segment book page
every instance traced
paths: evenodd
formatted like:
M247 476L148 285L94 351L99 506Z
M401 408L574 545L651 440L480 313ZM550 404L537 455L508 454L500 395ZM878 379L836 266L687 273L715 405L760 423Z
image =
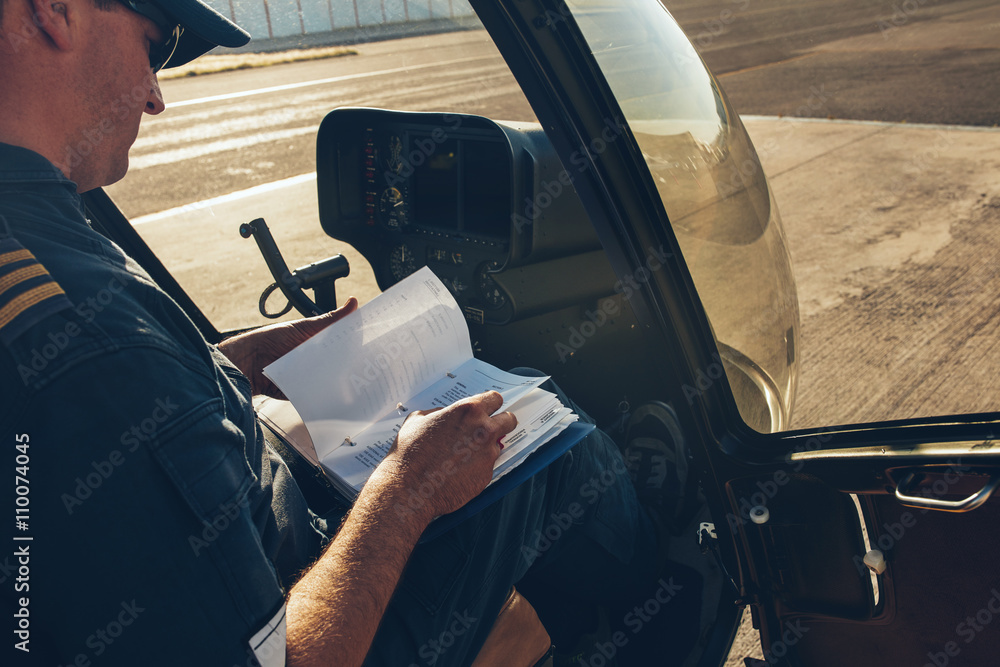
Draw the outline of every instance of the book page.
M578 416L568 408L560 408L535 423L536 427L530 435L529 439L511 447L510 452L505 448L503 453L494 466L493 477L491 484L518 466L531 454L564 431L568 426L578 420Z
M253 396L253 406L260 420L303 456L309 463L319 467L320 463L307 428L292 404L288 401L262 395Z
M435 383L473 356L467 325L458 304L429 268L425 267L377 297L354 313L333 324L266 368L264 372L292 402L306 424L320 460L348 437L353 437L402 401Z
M515 403L510 409L518 420L517 426L500 441L505 446L496 464L501 465L511 458L521 449L533 443L536 436L540 434L539 430L547 425L560 410L570 411L563 406L556 395L546 391L538 389Z
M526 377L504 372L485 362L473 358L452 372L453 377L446 376L432 386L408 400L402 409L392 409L369 428L352 438L352 444L342 444L321 457L322 464L345 482L337 488L349 498L354 498L373 471L389 451L404 420L412 410L426 410L449 405L463 398L492 390L497 391L504 396L504 403L498 413L511 409L520 421L524 420L524 427L538 422L539 418L537 403L524 398L549 378L545 377ZM528 408L520 414L516 411L520 400ZM456 442L452 446L457 447L468 446L468 443ZM552 394L541 392L546 402Z

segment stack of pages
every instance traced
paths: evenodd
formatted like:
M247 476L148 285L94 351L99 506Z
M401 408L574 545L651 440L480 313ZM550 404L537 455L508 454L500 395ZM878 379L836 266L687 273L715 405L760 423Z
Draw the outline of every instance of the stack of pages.
M425 267L288 353L265 369L265 374L283 391L303 420L316 450L302 454L320 465L337 491L352 502L376 467L386 455L409 412L447 406L463 398L494 389L505 399L498 412L511 411L517 418L518 426L501 441L504 447L494 467L493 484L463 514L468 515L497 498L545 466L594 429L592 425L576 423L578 417L553 394L538 388L548 377L526 377L505 372L474 358L467 324L455 299L431 270ZM503 485L496 482L516 469ZM286 433L289 425L277 424Z

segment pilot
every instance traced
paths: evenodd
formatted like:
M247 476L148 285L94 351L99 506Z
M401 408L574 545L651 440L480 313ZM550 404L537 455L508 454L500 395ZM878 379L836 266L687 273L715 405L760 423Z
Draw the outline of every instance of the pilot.
M419 547L417 540L432 518L459 508L484 488L500 448L497 441L515 425L496 394L483 394L407 420L392 449L340 525L312 513L285 464L266 443L250 402L252 394L277 392L260 373L264 366L358 305L353 298L328 315L259 329L212 347L186 315L133 259L91 227L79 194L123 178L141 118L165 109L155 71L189 61L215 46L245 45L249 35L198 0L0 0L0 415L6 537L0 559L2 626L18 664L251 665L467 664L476 655L513 584L531 574L559 595L600 602L638 595L657 578L659 522L641 505L617 447L599 431L492 507ZM664 433L669 419L654 414L629 458L654 511L664 483L654 470L679 444ZM407 502L409 491L450 466L457 468L420 507Z

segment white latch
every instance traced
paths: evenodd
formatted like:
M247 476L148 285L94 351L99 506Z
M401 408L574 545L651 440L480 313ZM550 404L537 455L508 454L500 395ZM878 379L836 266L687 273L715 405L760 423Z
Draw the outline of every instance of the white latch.
M717 539L715 524L710 522L703 522L699 524L698 532L699 538L704 532L712 539Z
M864 564L873 572L878 575L881 575L885 570L887 566L883 553L878 550L872 550L867 552L863 559Z

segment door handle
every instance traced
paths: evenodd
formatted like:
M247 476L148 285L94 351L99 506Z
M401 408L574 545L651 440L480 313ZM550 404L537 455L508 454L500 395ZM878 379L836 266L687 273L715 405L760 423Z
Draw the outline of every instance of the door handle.
M993 474L986 484L977 492L962 500L947 500L911 495L911 487L916 479L916 473L911 472L896 486L895 496L900 503L906 506L922 508L948 512L966 512L976 509L987 501L1000 482L1000 474Z

